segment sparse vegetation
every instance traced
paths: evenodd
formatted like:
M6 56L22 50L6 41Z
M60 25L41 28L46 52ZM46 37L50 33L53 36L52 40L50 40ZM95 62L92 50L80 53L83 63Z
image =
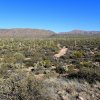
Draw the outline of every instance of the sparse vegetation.
M14 38L8 39L4 38L0 39L0 100L72 100L82 100L81 97L84 100L99 100L100 98L100 45L100 38L98 37L81 37L77 36L79 37L69 37L41 39L20 39ZM68 47L68 52L62 56L56 59L54 59L54 55L59 52L58 44L61 44L61 49L64 45Z

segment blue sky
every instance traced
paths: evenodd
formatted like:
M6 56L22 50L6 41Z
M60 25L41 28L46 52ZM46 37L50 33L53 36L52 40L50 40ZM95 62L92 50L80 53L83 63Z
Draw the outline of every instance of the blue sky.
M0 0L0 28L34 28L43 29L52 30L56 32L69 31L74 29L89 30L100 30L100 0Z

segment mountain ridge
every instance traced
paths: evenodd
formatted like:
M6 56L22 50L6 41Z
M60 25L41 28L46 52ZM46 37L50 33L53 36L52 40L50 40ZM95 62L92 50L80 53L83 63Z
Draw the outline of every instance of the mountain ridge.
M23 28L14 28L12 29L0 29L0 37L27 37L38 38L49 37L55 34L55 32L49 30L39 29Z
M58 33L50 30L40 29L25 28L13 28L11 29L0 29L0 37L8 37L12 38L16 37L20 38L18 37L27 37L31 38L29 37L34 38L47 38L60 35L62 36L65 35L100 35L100 31L92 31L78 30L74 30L67 32L60 32Z
M92 31L80 30L74 29L76 30L74 30L67 32L59 32L59 34L100 34L100 31Z

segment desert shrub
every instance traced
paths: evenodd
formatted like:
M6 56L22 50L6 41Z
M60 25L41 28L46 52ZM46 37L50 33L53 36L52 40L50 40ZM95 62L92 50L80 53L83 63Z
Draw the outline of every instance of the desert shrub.
M99 51L100 49L100 44L98 47Z
M3 60L2 62L9 63L15 63L16 61L16 59L14 57L10 56L6 56Z
M94 67L92 63L93 62L87 61L83 61L81 65L80 66L82 69L82 66L87 68L91 68Z
M63 65L56 67L56 72L60 74L63 74L68 72L68 66L64 65Z
M100 52L97 52L95 55L94 60L100 62Z
M24 51L25 58L26 57L30 57L34 55L34 52L32 51Z
M83 53L84 52L79 51L75 51L73 54L74 57L76 58L80 58L84 56Z
M16 60L16 62L21 63L23 62L24 58L25 58L23 54L21 53L16 52L14 55L14 57Z
M34 61L30 60L28 61L24 61L22 62L26 65L24 66L34 66L35 61L33 60Z
M95 67L89 63L85 63L85 64L78 66L79 72L76 73L72 71L71 72L68 77L69 77L69 80L71 78L84 79L88 81L90 83L92 83L96 81L100 81L100 72L99 74L100 68L99 67Z
M12 70L14 70L14 68L13 64L9 63L1 63L0 66L0 75L1 77L5 77L5 78L9 77L9 73L10 74ZM9 70L10 72L10 73L8 72Z
M4 64L4 63L0 65L0 73L2 76L7 73L8 68L8 64Z
M45 67L46 68L48 68L52 66L52 62L49 60L43 60L42 62L41 60L41 65Z
M46 91L49 91L45 88L43 87L46 85L44 81L43 83L43 80L39 81L40 80L35 79L35 77L31 75L29 77L25 77L25 73L24 75L22 72L17 74L13 74L6 80L1 81L5 83L3 85L0 81L0 83L2 87L2 89L0 86L0 98L6 97L4 98L8 99L10 99L8 98L15 100L56 100L51 98L53 97L50 97L50 95L48 95L47 96Z
M68 68L68 74L77 73L78 68L76 71L73 69L76 69L76 66L74 65L69 65Z
M71 63L75 65L79 65L80 64L80 60L78 59L72 59Z

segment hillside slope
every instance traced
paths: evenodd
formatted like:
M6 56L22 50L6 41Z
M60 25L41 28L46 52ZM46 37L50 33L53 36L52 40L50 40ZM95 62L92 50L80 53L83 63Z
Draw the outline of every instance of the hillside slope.
M35 29L29 29L25 28L27 29L21 28L17 28L19 29L0 29L0 37L27 37L31 38L29 37L36 38L41 38L50 37L56 33L54 32L49 30Z

